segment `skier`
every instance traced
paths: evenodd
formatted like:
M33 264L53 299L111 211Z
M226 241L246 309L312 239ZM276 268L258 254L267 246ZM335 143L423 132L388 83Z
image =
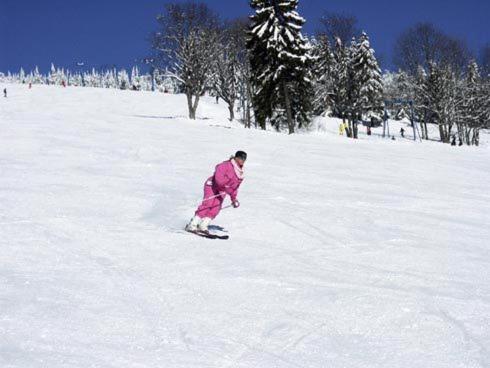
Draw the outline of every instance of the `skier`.
M3 93L4 93L4 97L7 98L7 90L8 89L4 88Z
M454 135L453 134L451 142L451 146L456 146L456 136Z
M339 129L339 135L343 136L344 135L345 127L343 121L341 124L340 122Z
M401 137L405 138L404 137L405 129L404 131L403 126L400 130Z
M233 208L237 208L241 205L237 199L238 189L244 178L243 167L248 155L242 151L238 151L230 159L217 165L215 169L214 175L207 179L204 185L204 197L202 202L195 212L194 216L186 226L186 230L192 232L197 232L208 233L208 227L211 221L219 214L224 200L227 194L230 196Z

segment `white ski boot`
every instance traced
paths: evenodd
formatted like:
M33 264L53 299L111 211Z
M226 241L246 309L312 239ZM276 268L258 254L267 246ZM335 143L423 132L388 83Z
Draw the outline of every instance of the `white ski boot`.
M194 232L200 229L199 228L199 227L202 221L202 219L196 215L195 215L187 225L186 224L185 230L187 231Z
M208 227L212 219L208 217L204 217L206 218L203 218L198 226L198 230L204 232L208 232Z

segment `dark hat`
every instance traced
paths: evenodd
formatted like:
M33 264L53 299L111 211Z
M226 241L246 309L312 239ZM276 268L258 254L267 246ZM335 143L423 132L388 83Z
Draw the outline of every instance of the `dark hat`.
M237 158L241 159L245 161L247 158L247 153L243 151L237 151L234 156L236 158Z

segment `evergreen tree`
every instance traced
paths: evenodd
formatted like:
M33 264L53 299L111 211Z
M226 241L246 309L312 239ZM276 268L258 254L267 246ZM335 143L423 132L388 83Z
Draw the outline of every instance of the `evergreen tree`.
M142 79L140 75L139 68L136 66L135 65L132 69L131 74L131 88L137 90L141 90L142 88Z
M314 58L313 77L314 75L314 90L313 109L314 113L319 115L325 113L327 110L332 109L333 101L332 102L333 85L334 56L330 46L329 40L327 36L321 35L317 40L313 40L312 54Z
M302 127L308 123L311 106L312 81L310 68L313 60L307 41L300 32L305 21L297 12L298 0L251 0L251 7L257 12L251 17L252 21L247 47L250 53L251 74L251 83L255 93L253 98L256 117L260 125L264 130L267 118L278 129L286 122L290 134L295 132L295 127Z
M359 42L353 44L351 65L353 89L353 111L355 120L360 120L364 117L381 119L383 111L383 88L381 72L373 50L370 46L369 38L364 31L360 37Z
M473 59L469 64L467 70L466 79L464 83L462 96L463 100L461 111L462 118L460 124L458 124L458 132L461 139L465 141L468 145L472 144L479 145L479 129L485 126L485 101L488 97L485 92L483 81L477 64Z
M118 88L124 90L129 89L130 87L129 75L125 69L123 69L118 72Z
M45 79L41 73L39 71L38 67L36 66L34 71L32 74L31 82L34 84L43 84L45 83Z
M23 70L22 66L19 72L19 77L20 83L24 84L25 83L26 83L25 77L26 79L24 68Z
M428 74L424 86L423 91L426 104L427 114L427 121L431 123L436 124L439 128L440 138L442 142L446 143L450 142L452 128L454 123L459 120L458 113L458 105L460 102L458 98L458 88L456 76L450 66L441 66L434 62L430 62Z
M350 77L349 68L350 62L349 57L349 53L340 38L336 38L335 48L333 53L332 90L332 107L333 115L342 119L345 124L349 109L349 98L348 98L350 86L349 75ZM350 131L348 130L346 135L350 136Z

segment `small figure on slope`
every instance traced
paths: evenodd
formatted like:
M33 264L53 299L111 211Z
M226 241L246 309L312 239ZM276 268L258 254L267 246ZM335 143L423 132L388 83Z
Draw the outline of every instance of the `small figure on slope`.
M339 135L343 136L345 131L345 126L343 122L341 124L340 122L339 129Z
M7 90L5 87L3 91L4 93L4 97L7 98Z
M204 185L204 197L202 202L195 212L194 216L186 226L186 230L192 232L198 231L207 233L209 224L220 212L226 195L230 196L233 208L238 208L240 204L237 198L238 190L244 178L243 167L248 155L242 151L237 151L235 155L228 160L217 165L215 169L214 175L207 179Z

